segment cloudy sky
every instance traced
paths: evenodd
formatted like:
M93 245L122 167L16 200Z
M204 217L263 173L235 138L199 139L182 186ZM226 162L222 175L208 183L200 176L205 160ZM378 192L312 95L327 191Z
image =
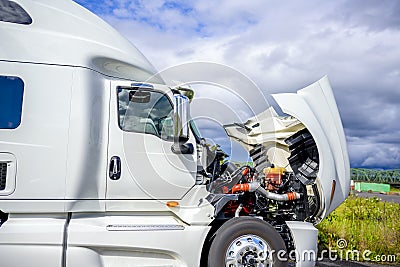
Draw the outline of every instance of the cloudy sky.
M101 17L109 23L141 50L156 68L160 70L183 62L208 61L227 65L238 70L255 82L267 94L281 92L293 92L319 79L325 75L329 76L342 118L347 138L351 163L353 167L400 168L400 0L348 0L326 1L303 0L289 1L248 1L236 0L208 1L120 0L77 0L77 2Z

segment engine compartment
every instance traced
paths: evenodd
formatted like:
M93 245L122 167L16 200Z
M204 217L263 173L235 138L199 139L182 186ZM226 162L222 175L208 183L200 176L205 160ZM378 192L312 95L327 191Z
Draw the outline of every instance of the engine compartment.
M305 128L284 139L289 151L288 166L278 166L271 162L267 154L267 148L260 144L254 145L249 152L253 165L236 166L232 163L223 161L227 156L219 147L213 151L203 145L202 149L207 159L203 163L208 164L206 168L200 167L199 172L205 179L200 179L210 193L206 199L215 207L215 216L217 224L239 216L248 216L261 218L273 226L282 237L289 251L294 249L293 238L285 221L304 221L312 223L318 222L318 213L321 207L321 202L316 181L319 168L319 153L315 142L309 131Z
M276 225L282 225L286 221L301 221L314 222L320 207L320 201L316 181L319 165L318 150L313 138L306 128L285 139L291 155L288 159L290 166L277 166L270 161L263 145L255 145L250 154L253 161L253 166L247 165L239 167L229 162L221 163L227 155L220 150L214 151L214 158L203 172L209 174L207 188L210 193L208 199L216 208L216 217L226 219L239 216L252 216L261 217L266 221Z

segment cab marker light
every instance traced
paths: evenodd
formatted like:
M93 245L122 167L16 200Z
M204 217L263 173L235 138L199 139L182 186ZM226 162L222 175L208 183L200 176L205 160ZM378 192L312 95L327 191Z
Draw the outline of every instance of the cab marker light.
M175 201L169 201L165 204L169 207L179 207L179 202Z

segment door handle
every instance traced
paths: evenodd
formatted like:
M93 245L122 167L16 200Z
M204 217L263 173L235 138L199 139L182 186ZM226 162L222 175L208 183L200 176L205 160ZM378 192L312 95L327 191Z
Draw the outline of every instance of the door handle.
M119 157L117 156L113 156L110 161L109 168L109 176L111 180L116 180L120 179L121 173L121 161Z

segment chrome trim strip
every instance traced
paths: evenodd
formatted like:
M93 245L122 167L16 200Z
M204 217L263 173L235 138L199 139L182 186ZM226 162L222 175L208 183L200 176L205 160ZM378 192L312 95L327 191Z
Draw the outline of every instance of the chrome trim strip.
M126 224L116 224L114 225L107 225L106 228L109 231L158 231L179 230L183 230L186 228L182 225L148 225L144 224L140 225Z

